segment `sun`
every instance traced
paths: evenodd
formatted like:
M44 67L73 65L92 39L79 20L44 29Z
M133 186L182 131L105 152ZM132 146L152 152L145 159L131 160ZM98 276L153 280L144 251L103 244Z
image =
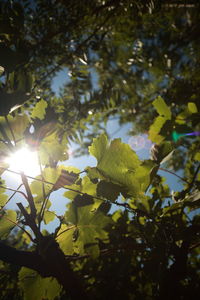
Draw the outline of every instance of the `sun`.
M24 147L14 153L7 158L6 161L9 165L9 169L13 171L20 171L24 172L25 175L34 176L38 175L40 172L40 168L38 160L38 156L36 151L32 151L25 147Z

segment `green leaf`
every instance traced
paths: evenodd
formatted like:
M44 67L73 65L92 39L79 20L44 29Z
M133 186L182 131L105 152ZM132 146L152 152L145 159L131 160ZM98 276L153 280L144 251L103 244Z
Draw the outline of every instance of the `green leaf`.
M42 176L40 175L35 178L42 180L43 177L44 183L44 190L46 195L49 193L54 191L55 184L58 180L61 175L63 170L70 173L73 172L74 174L78 174L80 171L79 169L69 166L69 167L61 165L59 167L53 168L48 167L43 169ZM38 195L34 198L36 202L40 202L44 200L43 197L43 184L41 181L35 180L31 182L30 187L31 191L33 195ZM64 183L65 187L67 185L65 181Z
M107 199L111 201L115 201L118 197L120 194L120 190L121 192L122 187L111 182L108 182L104 180L101 180L97 185L97 196L106 198Z
M83 195L78 194L74 199L74 204L78 207L80 207L90 205L94 203L93 198L93 197L87 194L83 194Z
M104 229L108 224L112 222L111 218L105 215L100 211L91 211L93 205L81 207L77 207L74 202L73 202L68 205L68 210L65 215L66 221L76 226L78 235L74 245L77 249L80 254L88 253L95 257L99 255L98 239L106 241L108 240L108 233Z
M13 223L16 223L17 215L15 211L11 210L7 210L0 213L0 238L5 239L7 238L7 236L13 228L16 225Z
M22 115L18 115L15 117L10 116L12 115L7 115L8 123L7 122L4 117L0 117L0 124L4 129L8 137L12 142L13 138L13 135L14 134L15 140L19 140L23 138L24 136L25 129L27 128L29 123L29 119L27 115L25 113L22 117ZM9 123L9 125L7 124ZM12 131L11 133L11 129ZM1 133L0 135L1 137ZM4 138L3 136L2 138Z
M102 147L101 146L99 150L95 149L101 145L102 137L101 135L99 138L95 139L94 144L92 144L93 153L98 153L98 161L96 169L107 181L111 181L116 184L121 185L132 195L138 195L139 192L141 192L141 187L138 181L137 174L137 170L141 163L141 162L136 154L130 147L130 146L121 142L121 139L116 139L111 142L111 144L106 147Z
M100 161L104 152L105 152L108 145L108 141L106 136L107 135L103 134L99 137L94 139L92 144L93 145L89 146L89 153L94 156L97 160L98 161Z
M194 157L195 160L200 161L200 151L196 153Z
M154 121L152 125L151 125L149 130L149 134L148 138L153 142L158 144L162 142L164 139L164 137L160 135L159 134L163 126L167 120L167 118L160 116L158 116Z
M3 207L6 203L8 199L8 195L4 194L5 193L5 189L1 187L0 188L0 208ZM1 183L2 185L2 182Z
M74 226L68 226L64 224L62 224L60 229L57 234L57 238L56 239L59 244L60 247L63 252L67 255L72 255L74 252L74 247L73 238L74 232L76 229L76 227Z
M167 120L170 120L171 118L171 112L169 108L166 104L162 97L158 96L153 102L153 105L157 111L160 116L164 116Z
M184 201L180 201L180 202L175 203L170 206L163 208L163 215L162 213L161 217L169 213L173 213L172 212L184 207Z
M80 197L80 193L71 191L66 191L64 194L65 197L71 200L74 200L77 196L78 198L79 204L81 200L86 206L86 203L91 204L94 200L93 209L97 209L102 202L101 200L94 199L94 197L92 201L92 196L96 196L96 189L97 185L92 182L88 176L84 176L80 183L81 184L75 184L69 187L71 188L81 192L82 193L84 193L83 197ZM84 196L85 198L86 201L84 201Z
M198 113L198 110L196 104L193 102L189 102L188 105L188 109L190 113Z
M56 132L53 132L52 134L44 138L40 145L39 152L41 163L44 165L51 165L51 161L55 162L60 161L64 161L68 159L68 152L67 145L65 141L59 142Z
M37 118L41 120L44 119L45 113L46 113L46 109L48 105L46 101L42 99L43 100L41 100L38 102L37 103L33 109L32 111L31 118L33 119Z
M54 186L53 185L53 190L56 190L66 185L69 185L70 186L74 184L78 178L79 176L79 174L72 172L70 172L67 170L62 169L61 172L61 173L56 182Z
M46 299L51 300L55 299L59 295L61 291L61 287L58 283L56 279L50 277L44 278L41 277L36 271L23 267L22 267L18 274L19 282L19 287L23 290L24 294L24 300L37 300Z
M51 222L55 219L55 213L51 211L47 211L47 209L44 213L44 218L43 219L45 224L49 224Z

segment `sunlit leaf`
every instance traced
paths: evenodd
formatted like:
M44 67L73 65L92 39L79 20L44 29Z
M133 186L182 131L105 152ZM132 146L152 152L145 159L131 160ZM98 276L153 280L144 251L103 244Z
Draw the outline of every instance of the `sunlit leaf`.
M108 141L106 136L107 135L103 134L98 138L94 139L92 144L89 148L89 153L95 157L96 157L97 160L100 161L102 157L105 152L108 145Z
M43 139L40 145L39 151L41 163L45 165L49 165L52 161L58 162L56 161L64 161L68 159L67 143L66 145L65 141L59 142L58 139L56 132L53 132L52 134L48 136Z
M76 226L78 230L78 237L75 242L75 246L77 247L80 254L89 253L93 256L98 256L99 253L98 242L97 238L106 241L108 238L108 233L104 229L111 221L111 219L100 211L91 211L93 205L89 205L82 207L77 207L73 202L68 206L68 210L65 215L66 221Z
M22 267L20 271L18 276L19 278L19 287L23 290L24 294L24 299L27 300L40 300L42 299L53 300L60 294L61 290L61 288L56 279L50 277L44 278L41 277L36 271L23 267Z
M157 111L160 116L164 116L166 119L170 120L171 118L171 112L169 108L166 104L162 97L158 96L153 102L153 105Z
M141 186L138 181L137 170L141 164L141 162L135 152L131 149L129 145L122 143L120 139L114 139L111 143L107 148L103 147L101 149L98 153L98 157L99 157L96 169L108 181L112 181L112 182L123 186L129 193L133 195L137 195L141 190ZM92 146L93 152L97 153L96 148L101 142L105 138L100 137L94 140L94 144Z
M151 125L149 130L149 134L148 138L153 142L158 144L162 142L164 139L164 137L159 134L163 126L167 120L167 118L160 116L158 116L154 121L152 125Z
M6 203L8 199L8 195L5 194L5 189L0 187L0 207L4 206ZM1 186L1 182L0 184Z
M37 118L41 120L44 118L46 112L47 102L42 99L41 101L40 99L39 103L38 101L32 111L31 118L33 119Z
M55 213L51 211L46 210L44 213L44 215L43 219L45 224L48 224L55 219Z
M18 115L16 117L12 117L10 114L7 118L8 122L6 121L4 117L0 117L0 123L3 127L7 135L11 141L15 138L16 141L23 138L23 135L25 130L28 126L29 122L29 119L27 115L26 114L22 115L24 116Z
M75 226L68 226L64 224L62 224L60 229L57 234L57 239L56 239L59 244L59 245L63 252L67 255L72 255L74 252L73 235L76 228Z
M196 104L193 102L189 102L188 105L188 109L190 113L198 113L198 110Z
M7 211L2 211L0 214L0 238L5 239L9 233L15 225L17 217L17 215L15 211L11 210L5 210Z
M200 151L196 153L194 157L195 160L200 161Z

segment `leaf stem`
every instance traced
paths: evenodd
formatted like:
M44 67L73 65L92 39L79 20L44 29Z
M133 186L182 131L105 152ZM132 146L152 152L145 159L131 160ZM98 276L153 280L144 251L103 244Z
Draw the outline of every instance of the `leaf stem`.
M17 223L5 216L3 217L8 220L8 221L12 223L16 226L20 228L20 229L26 233L32 242L35 242L29 232L25 231L27 230L25 229Z
M19 193L19 190L23 184L20 184L17 189L17 190L14 191L14 192L9 198L6 202L1 208L0 211L3 209L4 209L4 208L8 203L15 195L18 191Z
M26 199L27 201L27 195L21 191L17 190L7 187L1 185L0 188L1 188L12 191L16 193L19 193L23 195Z
M181 180L187 183L188 184L190 183L185 179L182 177L178 175L172 171L162 168L159 168L159 170L161 170L165 172L169 173L175 176Z

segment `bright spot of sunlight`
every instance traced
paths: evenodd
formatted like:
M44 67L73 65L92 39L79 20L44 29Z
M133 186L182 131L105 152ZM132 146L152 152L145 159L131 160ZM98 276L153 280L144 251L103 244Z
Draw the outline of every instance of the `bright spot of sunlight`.
M40 172L40 168L39 166L37 152L29 150L28 148L24 147L14 153L7 158L6 161L9 165L9 169L15 171L21 171L25 173L26 175L35 176L39 174Z

